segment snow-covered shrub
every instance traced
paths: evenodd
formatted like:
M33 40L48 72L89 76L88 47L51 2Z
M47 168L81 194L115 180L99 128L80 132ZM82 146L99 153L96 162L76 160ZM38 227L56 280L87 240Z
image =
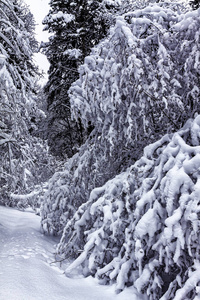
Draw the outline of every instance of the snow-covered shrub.
M200 281L200 259L199 255L200 247L200 147L200 115L193 120L189 120L181 130L172 135L166 135L158 141L146 147L143 156L125 172L108 181L104 186L94 189L91 193L88 201L80 206L74 216L65 227L62 237L57 249L59 256L76 258L64 273L69 274L75 268L82 266L84 275L93 274L104 284L116 282L116 291L122 291L125 286L134 285L138 291L147 295L149 299L172 300L199 299L200 295L199 285Z

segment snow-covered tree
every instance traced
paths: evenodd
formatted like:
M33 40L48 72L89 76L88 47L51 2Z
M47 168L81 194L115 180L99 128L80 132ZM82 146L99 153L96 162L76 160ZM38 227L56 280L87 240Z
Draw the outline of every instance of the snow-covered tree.
M198 299L199 295L199 193L200 117L188 121L184 127L180 129L185 120L199 113L199 64L200 10L181 14L170 8L162 8L162 4L157 4L126 14L118 19L111 31L110 36L93 49L91 55L85 58L85 63L80 68L80 77L70 89L71 106L75 118L80 118L86 129L89 122L94 128L89 138L77 154L70 159L63 172L56 173L50 182L42 208L42 223L44 230L55 234L62 233L62 237L57 249L58 259L76 258L65 272L67 275L80 266L84 275L95 275L103 284L116 283L116 290L121 291L126 286L134 285L139 292L146 294L149 299L175 300ZM155 142L146 147L142 156L142 150L151 141ZM114 177L120 170L125 172ZM140 159L131 165L141 155Z
M43 118L43 113L37 106L37 90L35 89L38 72L36 67L33 62L33 53L36 49L37 43L34 37L34 22L33 17L27 7L20 1L0 1L0 175L1 203L13 204L15 201L9 197L12 192L17 194L27 192L33 188L34 184L39 183L46 172L47 179L52 173L48 170L48 166L44 168L44 161L48 159L47 152L47 148L43 142L30 134L32 128L37 126L33 120L36 118Z
M165 10L161 6L150 6L143 9L128 13L117 19L116 25L112 30L109 38L98 45L86 59L84 64L80 68L80 79L73 84L70 90L71 105L75 118L80 118L85 127L90 123L97 128L99 135L107 141L108 152L112 155L112 151L118 149L120 156L124 146L127 152L132 152L132 158L139 156L145 144L149 143L168 131L172 131L180 127L185 121L189 117L199 110L199 104L197 100L199 96L199 19L198 12L192 21L190 13L181 16L170 8ZM186 23L191 19L190 27Z
M86 129L90 123L94 128L87 142L81 147L80 152L67 163L64 172L53 176L42 211L43 221L52 233L60 232L66 221L79 206L88 199L88 195L94 187L99 187L132 164L137 159L141 156L143 149L149 142L153 142L167 132L173 131L181 127L185 120L198 110L198 62L198 38L199 26L198 13L181 15L170 8L162 8L162 4L155 6L149 6L142 10L137 10L118 18L116 24L111 31L110 36L93 49L91 55L85 58L85 63L80 68L80 79L73 84L70 90L71 108L78 121L79 117ZM186 25L189 19L191 30ZM196 86L196 94L191 90ZM175 4L171 4L173 9Z
M199 268L200 264L199 253L199 232L200 220L199 215L200 207L199 186L200 176L199 172L200 164L200 115L193 120L189 120L184 127L173 135L167 134L158 141L146 147L143 156L125 172L108 181L104 186L94 189L91 193L88 201L81 206L65 228L57 252L65 258L70 257L77 258L64 272L68 275L76 268L81 266L84 274L97 276L103 284L116 283L116 291L121 291L126 286L134 285L140 293L146 294L150 300L161 299L172 300L198 299L200 295L199 284L200 280Z
M68 95L68 91L72 83L79 78L78 68L81 63L83 63L84 57L90 53L90 49L102 39L107 33L108 29L114 18L112 13L118 5L117 1L101 1L97 0L71 1L67 0L63 1L52 0L50 3L50 10L43 22L45 25L45 30L49 31L51 35L49 42L42 46L45 53L50 63L49 76L49 80L46 86L45 90L47 94L48 108L48 142L54 154L62 156L66 154L70 157L77 151L76 149L83 141L83 129L79 120L72 122L71 118L70 103Z

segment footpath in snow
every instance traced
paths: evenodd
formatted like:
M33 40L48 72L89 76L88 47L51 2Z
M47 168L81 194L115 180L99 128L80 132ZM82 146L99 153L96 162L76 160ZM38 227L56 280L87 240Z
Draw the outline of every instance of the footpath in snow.
M90 277L86 278L79 276L75 278L67 278L63 273L63 271L53 264L54 258L53 253L55 249L56 240L41 233L40 226L40 217L29 211L22 212L15 209L0 206L0 300L115 300L142 300L134 292L134 288L128 288L120 294L116 295L114 291L114 287L99 285L96 280Z

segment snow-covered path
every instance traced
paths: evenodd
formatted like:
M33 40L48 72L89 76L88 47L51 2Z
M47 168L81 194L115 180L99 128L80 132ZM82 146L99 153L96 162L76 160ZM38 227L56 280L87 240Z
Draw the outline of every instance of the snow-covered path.
M114 287L105 286L101 286L92 278L67 278L59 268L50 263L54 261L53 253L56 240L52 238L43 235L40 230L40 217L29 211L23 212L13 209L0 206L0 300L103 300L140 300L134 293L133 288L129 288L117 296L114 292Z

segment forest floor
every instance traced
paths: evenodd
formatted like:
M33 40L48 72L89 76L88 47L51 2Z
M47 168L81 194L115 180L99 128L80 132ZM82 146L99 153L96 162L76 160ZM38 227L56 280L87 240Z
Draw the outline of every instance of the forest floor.
M69 278L64 275L62 269L54 263L55 259L53 254L55 250L56 239L45 235L41 232L40 223L40 217L35 215L30 209L24 212L14 209L0 206L0 300L91 300L141 300L142 298L136 295L134 288L128 288L117 296L114 291L114 286L101 286L93 277L84 278L79 274L74 275L73 278Z

